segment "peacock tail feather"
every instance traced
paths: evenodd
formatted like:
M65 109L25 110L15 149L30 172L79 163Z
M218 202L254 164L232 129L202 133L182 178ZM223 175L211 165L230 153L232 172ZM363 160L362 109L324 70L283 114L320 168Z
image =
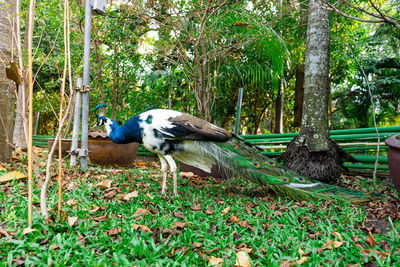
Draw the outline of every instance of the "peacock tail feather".
M218 162L219 167L226 177L242 177L276 192L279 195L298 200L319 199L348 201L352 203L359 203L371 200L371 195L358 191L344 188L319 182L297 174L290 170L286 169L274 160L263 155L255 148L239 137L232 137L228 141L223 143L198 141L203 154L214 155L215 162Z

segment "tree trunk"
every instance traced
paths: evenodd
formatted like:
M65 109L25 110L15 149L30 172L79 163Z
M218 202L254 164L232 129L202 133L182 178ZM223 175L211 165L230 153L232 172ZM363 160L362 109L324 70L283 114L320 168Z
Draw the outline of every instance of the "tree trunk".
M275 126L274 133L282 133L283 131L283 90L284 85L282 77L280 77L278 83L278 92L275 104ZM281 16L285 16L283 14L283 2L284 1L280 0L278 2L279 12ZM277 34L281 37L282 35L282 30L280 29Z
M296 68L296 72L295 77L296 75L295 88L295 94L294 113L294 126L299 127L301 126L302 115L303 111L304 91L304 64L302 64Z
M14 92L15 88L14 82L7 79L5 67L13 60L12 51L12 37L13 26L11 23L13 18L16 14L16 2L13 0L7 0L0 4L0 78L0 162L9 162L12 155L12 148L11 143L13 139L14 106L15 96Z
M27 86L28 82L27 80L27 76L25 72L25 63L23 59L23 52L28 50L28 43L27 41L29 25L29 21L27 18L26 20L23 51L22 51L21 36L20 27L21 29L20 20L20 16L15 17L17 21L16 34L17 39L16 41L18 48L19 67L22 74L21 82L18 87L18 94L17 98L16 107L15 121L13 133L13 142L15 146L23 148L27 148L28 127L27 123L28 117L27 113L28 109L28 97ZM21 15L21 0L17 0L17 13ZM28 7L28 11L26 16L28 19L30 11Z
M275 104L275 127L274 132L277 133L282 133L283 131L283 80L281 77L279 80L279 88Z
M340 176L340 169L342 152L336 143L329 139L328 124L329 73L330 32L329 23L329 13L324 7L323 0L310 0L306 43L305 62L305 81L304 100L302 122L299 135L292 140L283 156L286 165L291 169L310 178L330 183L334 183Z
M229 104L226 112L222 121L222 128L227 128L228 126L228 125L232 119L232 114L234 114L236 106L235 104ZM237 88L231 102L234 103L236 103L238 99L239 89L239 87L237 87Z
M328 134L328 116L329 78L329 66L330 38L329 15L328 11L324 9L322 0L310 0L307 34L306 43L305 66L305 82L304 101L302 122L300 134L306 133L306 144L311 152L328 151L328 144L327 140Z
M268 107L268 105L266 105L261 112L255 124L254 130L255 128L254 134L257 134L258 132L259 127L260 129L261 122L263 119L265 115L266 111Z

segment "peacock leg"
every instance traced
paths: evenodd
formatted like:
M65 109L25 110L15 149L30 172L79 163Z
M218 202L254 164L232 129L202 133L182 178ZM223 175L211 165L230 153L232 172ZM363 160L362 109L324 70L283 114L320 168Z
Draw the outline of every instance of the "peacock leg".
M178 195L177 186L177 166L173 158L169 155L164 155L165 159L168 163L170 167L170 171L172 172L173 178L173 187L174 195Z
M166 160L163 155L159 154L157 154L159 158L161 164L162 178L163 178L162 183L162 194L165 194L166 185L167 175L168 168L168 164Z

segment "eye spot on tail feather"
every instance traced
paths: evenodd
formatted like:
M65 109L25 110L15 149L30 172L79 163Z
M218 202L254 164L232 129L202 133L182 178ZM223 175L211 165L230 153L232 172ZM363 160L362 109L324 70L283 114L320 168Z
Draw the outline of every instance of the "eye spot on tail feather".
M281 181L286 183L290 181L288 180L290 179L283 177L279 179L281 180Z
M251 161L252 166L257 167L255 168L260 168L260 164L257 162L253 161L252 163Z

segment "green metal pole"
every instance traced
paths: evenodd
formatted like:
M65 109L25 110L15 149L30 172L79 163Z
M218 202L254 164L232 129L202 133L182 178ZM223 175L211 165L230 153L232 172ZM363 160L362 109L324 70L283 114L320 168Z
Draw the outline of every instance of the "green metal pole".
M235 130L235 134L238 134L239 130L240 123L241 109L242 102L243 88L239 88L238 100L237 105L237 110L236 121Z

